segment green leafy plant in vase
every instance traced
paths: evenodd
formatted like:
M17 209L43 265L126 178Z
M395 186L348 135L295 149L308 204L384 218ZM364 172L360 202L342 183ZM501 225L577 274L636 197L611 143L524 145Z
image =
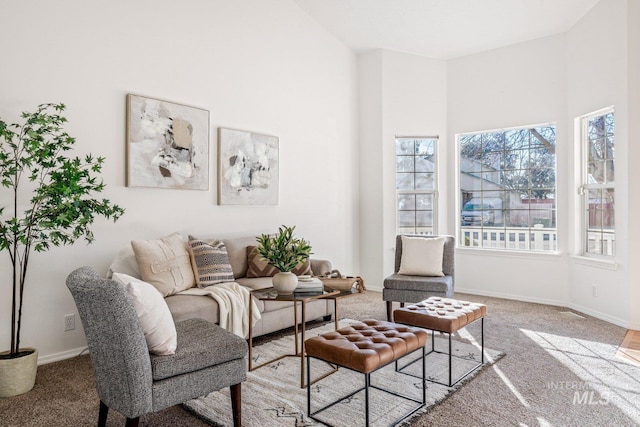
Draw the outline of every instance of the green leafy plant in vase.
M279 294L289 294L293 292L298 282L297 276L291 272L296 266L307 259L312 253L312 248L306 240L294 236L295 226L289 227L284 225L279 228L278 234L272 235L263 234L257 238L258 245L257 250L263 259L280 271L273 278L273 285Z
M105 186L98 176L105 158L87 155L83 158L67 156L76 141L62 129L67 120L62 114L65 109L65 104L42 104L32 113L22 112L23 124L8 124L0 118L0 252L7 251L12 264L12 295L0 299L11 302L11 338L10 349L0 354L0 397L13 396L30 390L35 382L37 351L31 348L20 348L20 342L25 287L31 252L44 252L55 246L70 245L83 237L89 244L95 239L90 227L98 215L116 221L124 213L124 209L106 199L95 199L95 194L102 192ZM1 281L9 277L0 276Z

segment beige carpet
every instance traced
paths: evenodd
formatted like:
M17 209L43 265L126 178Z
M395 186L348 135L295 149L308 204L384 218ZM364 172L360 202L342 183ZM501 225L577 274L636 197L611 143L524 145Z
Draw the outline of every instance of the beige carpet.
M250 426L291 427L325 425L307 417L307 390L300 387L300 357L286 357L250 372L247 381L242 384L243 404L243 425ZM312 387L312 410L316 410L362 387L364 383L363 375L347 369L340 370L314 383ZM385 426L411 412L418 404L372 388L370 392L370 416L371 426ZM214 425L232 426L230 401L228 389L188 402L185 406ZM345 401L318 414L317 418L337 427L346 427L363 424L364 420L364 390ZM371 384L421 400L421 379L395 372L393 364L372 374ZM461 376L475 366L480 360L480 347L472 340L454 340L454 378ZM294 346L292 334L254 348L254 359L266 361L276 359L279 355L292 353ZM427 411L459 388L462 383L452 388L427 382L426 406L417 412L414 419ZM446 355L432 353L427 358L427 377L442 382L448 380L448 359ZM325 363L312 359L312 380L330 372L332 368ZM335 326L331 323L307 331L307 338L333 330ZM485 348L485 366L494 362L505 354ZM447 339L436 335L436 350L445 351L449 345ZM420 363L413 363L404 371L421 376ZM340 322L340 326L346 326L357 321L345 319ZM479 371L467 376L465 382L470 381ZM415 359L416 354L412 354L403 364Z
M488 305L488 315L485 321L485 346L503 351L508 354L497 363L483 370L470 382L410 425L415 426L455 427L460 426L513 426L522 427L545 426L640 426L640 368L614 356L626 333L626 329L586 315L577 316L567 308L457 293L456 297L484 303ZM98 400L88 356L84 355L39 367L34 389L26 394L11 398L0 398L0 427L96 426L98 410ZM379 292L368 291L363 294L340 300L340 318L364 319L369 318L385 319L385 306ZM141 418L141 425L147 427L206 427L210 425L178 405ZM571 343L582 343L582 352L597 349L597 356L576 358ZM107 427L123 427L125 418L113 410L109 415ZM592 401L574 401L576 394L581 398L585 392L594 394ZM581 361L603 359L605 363L580 366ZM284 335L288 332L259 338L261 343ZM555 337L555 342L545 344L537 337ZM601 390L605 390L610 398L601 401Z

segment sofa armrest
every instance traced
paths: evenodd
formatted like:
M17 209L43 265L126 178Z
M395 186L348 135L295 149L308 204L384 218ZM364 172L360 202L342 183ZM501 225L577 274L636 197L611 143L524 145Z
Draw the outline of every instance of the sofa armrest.
M318 276L323 275L332 271L332 266L331 261L327 260L319 259L310 259L311 269L314 275Z

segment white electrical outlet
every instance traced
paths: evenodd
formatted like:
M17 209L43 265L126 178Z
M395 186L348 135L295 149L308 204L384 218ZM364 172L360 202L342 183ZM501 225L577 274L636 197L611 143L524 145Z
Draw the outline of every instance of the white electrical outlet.
M64 316L64 331L70 331L75 329L75 315L73 314L69 314Z

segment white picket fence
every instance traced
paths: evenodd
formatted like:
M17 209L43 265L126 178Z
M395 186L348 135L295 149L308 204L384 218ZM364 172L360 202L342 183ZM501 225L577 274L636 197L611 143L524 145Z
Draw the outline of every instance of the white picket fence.
M557 251L557 232L555 228L544 228L541 224L537 224L532 228L525 228L521 227L515 228L491 227L461 227L460 246L469 247L479 247L493 249L506 249L549 252Z
M537 224L532 228L474 227L461 227L460 246L467 247L477 247L499 249L506 249L549 252L557 251L557 232L555 228L544 228L542 224ZM615 234L609 233L589 232L589 252L613 256L615 251Z

